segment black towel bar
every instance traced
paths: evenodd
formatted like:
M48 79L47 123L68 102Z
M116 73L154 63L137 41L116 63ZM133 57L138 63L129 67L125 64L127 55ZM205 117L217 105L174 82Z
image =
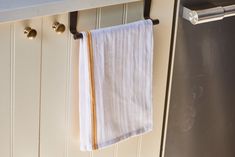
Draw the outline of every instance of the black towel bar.
M78 39L84 38L83 37L82 33L78 32L76 26L77 28L77 23L78 11L73 11L75 12L71 12L69 13L70 19L70 32L72 33L75 40ZM158 19L154 19L150 18L150 12L151 4L151 0L144 0L144 11L143 16L144 14L144 19L151 19L153 23L153 25L155 25L159 24L159 20Z

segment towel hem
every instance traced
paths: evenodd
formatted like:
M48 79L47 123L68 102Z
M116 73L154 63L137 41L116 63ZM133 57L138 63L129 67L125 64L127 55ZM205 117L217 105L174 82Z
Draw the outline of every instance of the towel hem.
M98 143L97 145L97 149L95 150L100 149L102 149L110 146L117 143L123 141L121 140L126 140L132 137L138 136L138 135L142 134L147 133L153 130L153 128L150 124L149 126L141 128L125 134L123 135L108 141L102 143ZM92 149L91 145L89 146L82 146L80 147L81 151L91 151L95 149Z

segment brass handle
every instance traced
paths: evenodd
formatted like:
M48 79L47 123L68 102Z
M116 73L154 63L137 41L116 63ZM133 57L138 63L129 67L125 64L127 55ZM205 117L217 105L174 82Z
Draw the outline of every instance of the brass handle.
M35 39L37 35L37 31L36 30L31 28L32 27L26 27L24 30L24 35L25 33L28 39Z
M58 22L55 22L52 26L53 29L56 33L61 34L65 31L66 27L65 29L65 25Z

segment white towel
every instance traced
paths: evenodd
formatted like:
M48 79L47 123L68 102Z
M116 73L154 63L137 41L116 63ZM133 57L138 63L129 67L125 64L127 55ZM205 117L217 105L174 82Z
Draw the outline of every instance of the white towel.
M144 20L128 24L101 29L83 33L83 39L80 39L79 66L79 96L80 130L80 150L88 150L88 151L105 147L130 137L151 131L153 127L152 117L152 75L153 53L153 39L152 20Z

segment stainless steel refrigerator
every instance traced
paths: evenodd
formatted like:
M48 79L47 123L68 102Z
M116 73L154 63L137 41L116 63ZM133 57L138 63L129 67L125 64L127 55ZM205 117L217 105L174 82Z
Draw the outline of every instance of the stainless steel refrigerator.
M166 125L167 129L165 137L164 157L235 157L235 17L231 17L216 21L197 25L193 25L188 21L183 18L183 6L196 7L209 6L207 5L215 6L219 5L223 6L235 4L235 1L215 0L181 0L179 12L179 17L177 25L176 42L173 64L172 87L171 85L169 104L169 113Z

